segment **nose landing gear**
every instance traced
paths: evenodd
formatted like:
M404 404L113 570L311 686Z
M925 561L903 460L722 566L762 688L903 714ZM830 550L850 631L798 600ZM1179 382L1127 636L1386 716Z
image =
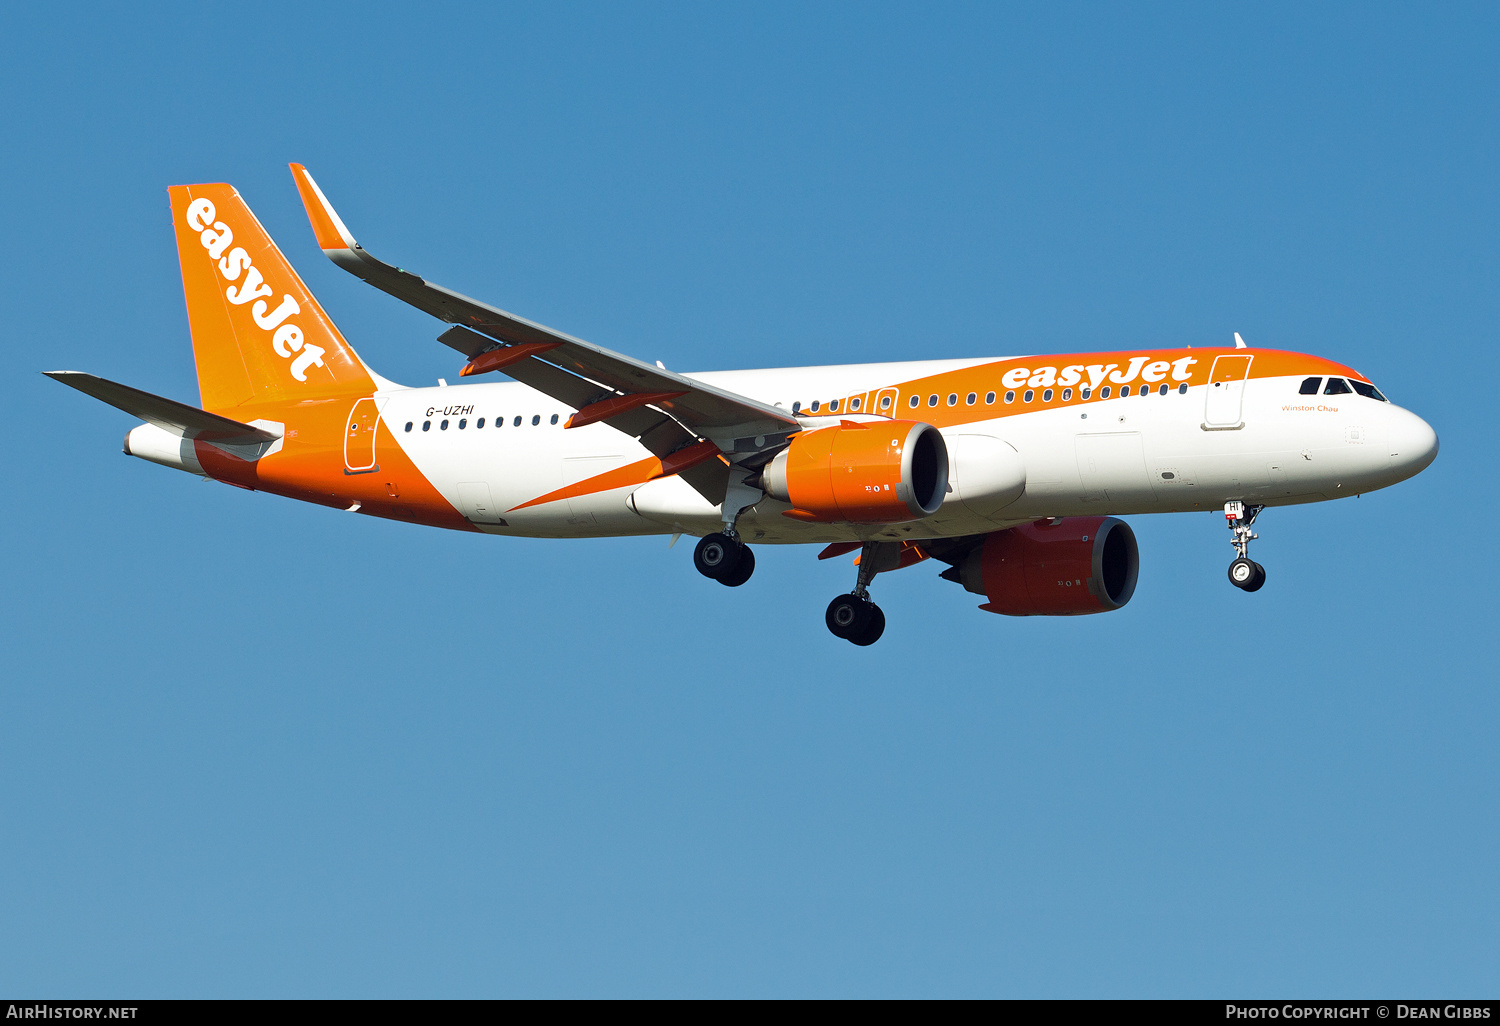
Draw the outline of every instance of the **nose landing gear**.
M1233 536L1232 544L1237 552L1237 558L1233 560L1228 569L1228 576L1231 583L1245 592L1256 592L1265 584L1266 572L1262 566L1248 558L1248 543L1258 537L1252 530L1252 526L1259 513L1264 509L1263 505L1247 505L1240 501L1236 500L1225 503L1224 512Z

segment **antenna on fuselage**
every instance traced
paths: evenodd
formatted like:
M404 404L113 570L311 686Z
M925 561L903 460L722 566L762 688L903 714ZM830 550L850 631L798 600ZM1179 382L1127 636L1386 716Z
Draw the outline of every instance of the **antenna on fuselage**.
M1235 348L1240 349L1247 348L1247 345L1238 331L1234 332Z

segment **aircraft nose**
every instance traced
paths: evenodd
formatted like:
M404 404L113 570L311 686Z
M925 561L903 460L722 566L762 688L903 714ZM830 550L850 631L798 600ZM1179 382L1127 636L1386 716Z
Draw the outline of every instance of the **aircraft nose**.
M1414 476L1433 462L1438 452L1439 444L1435 431L1425 420L1407 410L1399 410L1389 428L1391 462L1402 471L1404 477Z

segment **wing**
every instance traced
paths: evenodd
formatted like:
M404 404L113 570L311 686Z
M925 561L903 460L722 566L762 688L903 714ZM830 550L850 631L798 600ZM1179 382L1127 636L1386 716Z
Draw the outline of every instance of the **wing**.
M291 164L292 171L320 248L334 263L372 285L433 316L460 327L444 332L439 340L471 358L465 374L496 369L580 411L573 419L574 426L600 421L636 437L655 455L663 456L705 437L717 445L729 463L759 462L754 458L779 449L801 426L788 411L674 373L559 332L429 282L415 274L376 259L359 245L303 166ZM713 461L683 475L714 505L724 501L725 465Z
M274 433L87 373L74 371L42 372L47 376L87 394L156 426L187 437L224 445L253 445L274 442L279 436Z

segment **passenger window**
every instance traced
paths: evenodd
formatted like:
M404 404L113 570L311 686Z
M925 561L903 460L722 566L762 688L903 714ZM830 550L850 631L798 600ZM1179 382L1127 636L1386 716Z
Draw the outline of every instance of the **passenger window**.
M892 396L883 396L881 399L880 405L882 409L890 409L892 402Z
M996 393L992 391L986 393L985 402L986 405L993 405L996 399Z
M972 392L966 396L966 404L971 406L976 404L977 400L977 394Z
M1323 394L1329 395L1349 394L1351 390L1343 378L1330 377L1325 386Z
M1028 389L1023 396L1023 402L1028 403L1032 402L1035 394L1033 390Z
M404 428L405 432L410 433L413 429L413 422L406 422Z
M1183 395L1187 394L1189 386L1185 381L1178 386L1178 392Z
M850 408L853 411L857 411L860 409L862 400L858 398L851 399Z
M909 406L912 408L917 408L920 404L920 397L916 395L912 395L909 400Z
M1306 378L1301 384L1299 390L1299 394L1306 395L1316 395L1323 380L1321 376Z
M1169 390L1169 384L1163 383L1159 386L1158 393L1159 395L1164 396L1168 394Z
M950 393L947 402L949 407L957 405L958 397L956 393Z
M792 411L794 415L799 414L801 409L801 405L800 401L794 401L792 405Z
M431 422L432 421L428 420L423 422L422 430L425 432L429 431L431 426Z
M1043 392L1043 401L1051 403L1053 396L1053 390L1049 388Z
M531 422L532 426L538 426L540 422L540 415L533 415Z
M1105 386L1100 390L1099 395L1101 399L1106 399L1110 398L1111 392L1111 386Z
M519 427L522 423L523 417L519 416L514 417L513 426Z
M811 402L810 408L811 412L816 413L820 411L821 402L816 400Z
M830 412L837 412L840 402L839 400L834 400L829 402L828 408Z
M458 428L461 430L465 429L467 425L467 419L465 418L459 420Z
M1120 397L1128 397L1131 393L1131 386L1126 385L1121 388L1120 393Z
M1072 399L1073 391L1071 388L1065 388L1062 393L1061 397L1064 402L1068 401Z
M1089 387L1085 386L1080 391L1080 399L1086 400L1091 397L1092 391Z
M1380 392L1376 387L1371 384L1351 379L1349 383L1356 393L1364 397L1369 398L1376 399L1383 402L1389 402Z
M1015 391L1007 391L1004 396L1004 401L1007 405L1013 403L1015 396Z
M440 422L440 430L447 430L449 426L449 422L446 418Z
M939 403L939 396L935 394L929 395L928 404L929 407L936 407Z
M554 425L558 424L559 420L559 414L553 414L550 419L550 424Z
M476 424L476 429L483 429L485 422L485 418L482 417L477 419Z

